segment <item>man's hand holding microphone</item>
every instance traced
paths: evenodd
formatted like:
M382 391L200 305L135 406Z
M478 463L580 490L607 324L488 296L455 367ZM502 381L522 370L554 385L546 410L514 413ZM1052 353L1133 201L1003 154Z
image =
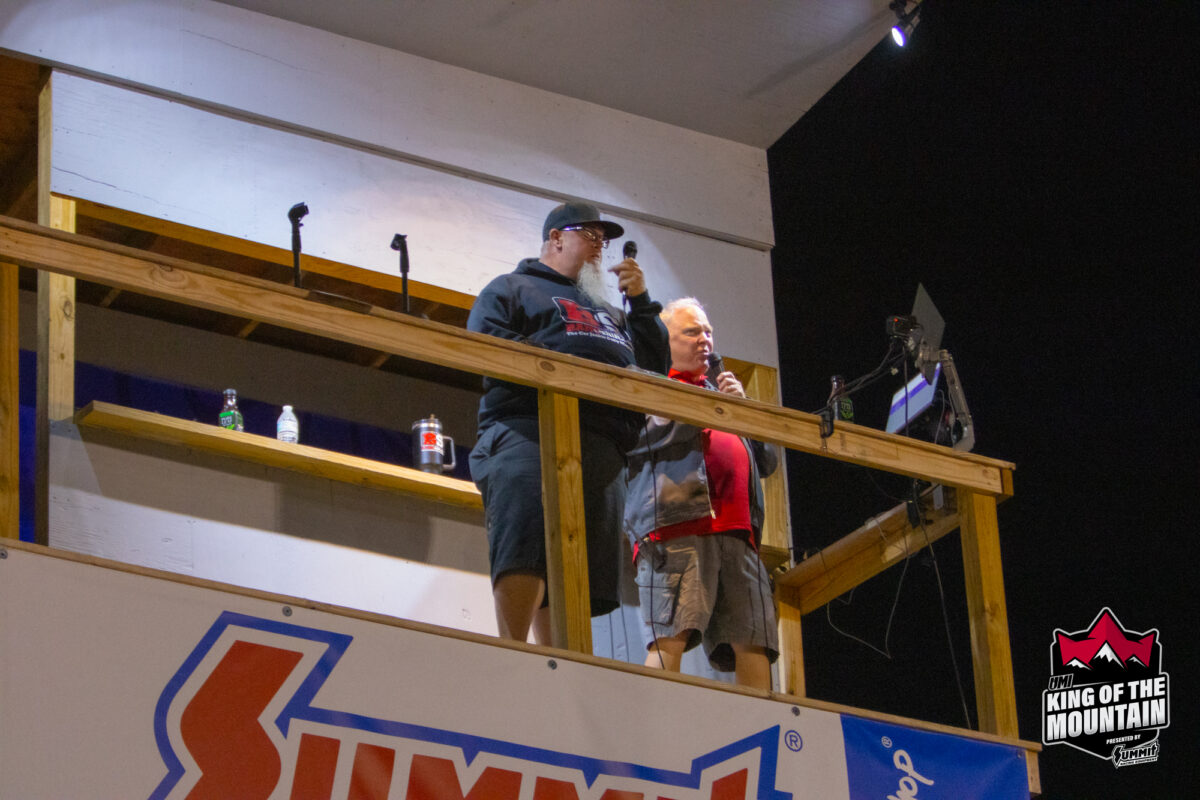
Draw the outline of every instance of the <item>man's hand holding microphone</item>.
M636 297L646 292L645 278L640 266L636 263L637 247L636 242L629 240L624 243L622 254L625 259L608 270L617 276L619 289L625 297Z

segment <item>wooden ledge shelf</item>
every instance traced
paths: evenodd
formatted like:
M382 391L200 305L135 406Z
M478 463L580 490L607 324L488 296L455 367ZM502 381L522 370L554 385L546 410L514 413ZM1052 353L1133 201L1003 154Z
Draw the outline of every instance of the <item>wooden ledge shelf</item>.
M132 436L186 447L337 481L374 488L401 492L444 503L482 510L482 500L477 488L470 482L300 444L289 444L266 437L98 401L94 401L76 412L74 419L77 425L114 431Z

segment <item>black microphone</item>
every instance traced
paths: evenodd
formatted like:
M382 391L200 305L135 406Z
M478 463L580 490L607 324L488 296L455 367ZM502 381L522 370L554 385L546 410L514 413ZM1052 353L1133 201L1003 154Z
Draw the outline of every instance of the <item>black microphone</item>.
M717 384L717 377L725 370L722 357L715 351L709 353L708 360L709 368L707 374L708 379Z
M303 201L292 206L288 212L288 219L294 224L299 224L301 219L309 213L309 209Z
M622 254L624 259L635 259L639 248L634 240L627 240L623 246ZM628 295L622 290L622 298L623 306L628 306L629 302Z

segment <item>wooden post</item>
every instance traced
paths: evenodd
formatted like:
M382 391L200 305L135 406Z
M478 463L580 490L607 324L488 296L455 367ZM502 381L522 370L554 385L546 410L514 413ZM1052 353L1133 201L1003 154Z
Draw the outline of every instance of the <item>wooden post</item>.
M781 685L780 690L787 694L802 697L806 696L801 618L799 603L788 596L789 592L785 590L776 593L780 600L777 604L779 612L779 635L780 657L779 661Z
M36 539L39 544L49 544L49 446L51 421L71 418L74 412L75 324L75 278L39 270L38 281L37 401L36 430L36 498L35 503ZM53 73L46 76L39 98L38 165L38 224L74 233L76 221L74 201L50 194L50 173L52 149L52 93Z
M791 695L805 697L805 685L801 613L797 605L782 600L782 595L777 591L778 629L780 655L779 666L780 690ZM772 474L762 479L765 507L762 541L762 546L792 553L793 547L790 523L790 507L786 475L786 451L780 450L780 467ZM776 406L780 405L777 370L764 365L739 362L743 369L737 370L748 397ZM790 566L792 561L789 554L783 566Z
M19 378L18 374L19 354L18 305L19 301L18 285L19 269L13 264L0 262L0 538L19 538Z
M788 494L785 463L781 463L779 469L770 476L763 479L765 510L762 542L766 546L784 549L790 552L792 548ZM749 369L743 384L748 397L775 406L779 406L778 377L776 369L758 364L748 364ZM787 453L781 452L781 458L785 458Z
M587 654L592 653L590 603L587 558L578 403L576 398L539 388L539 405L542 482L547 562L547 588L551 613L552 645Z
M1018 738L1018 728L1015 691L1003 580L995 497L958 489L958 506L974 670L977 708L980 731Z

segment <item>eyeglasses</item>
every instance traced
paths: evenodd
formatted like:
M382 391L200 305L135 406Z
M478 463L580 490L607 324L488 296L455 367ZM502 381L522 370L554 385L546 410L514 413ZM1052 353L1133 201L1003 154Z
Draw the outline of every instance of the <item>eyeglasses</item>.
M604 233L600 231L580 225L570 225L559 229L563 231L574 231L578 233L592 244L600 243L602 248L607 248L609 244L609 239L605 237Z

